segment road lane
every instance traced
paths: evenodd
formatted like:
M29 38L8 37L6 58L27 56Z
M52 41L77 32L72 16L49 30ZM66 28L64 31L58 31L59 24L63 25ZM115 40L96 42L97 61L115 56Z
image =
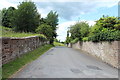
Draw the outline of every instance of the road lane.
M118 70L104 63L97 59L82 52L74 49L65 47L58 46L51 49L41 56L36 60L29 64L24 68L12 77L15 78L118 78Z

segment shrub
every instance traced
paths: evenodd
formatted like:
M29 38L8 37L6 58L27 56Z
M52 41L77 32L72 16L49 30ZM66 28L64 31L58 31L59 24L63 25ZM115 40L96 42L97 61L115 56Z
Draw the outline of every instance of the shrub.
M105 28L115 29L119 30L120 28L120 22L117 17L110 17L108 16L104 17L104 16L97 21L97 25L98 25Z
M79 38L77 38L71 41L72 44L73 42L73 44L79 41Z
M84 41L89 41L89 37L85 37L81 40Z
M51 26L46 24L41 24L36 30L37 33L45 35L48 39L51 39L53 34L53 31Z
M111 29L113 30L110 29L104 28L102 29L104 30L100 31L92 36L89 37L89 41L90 40L94 42L103 41L109 41L120 40L120 31L119 30Z

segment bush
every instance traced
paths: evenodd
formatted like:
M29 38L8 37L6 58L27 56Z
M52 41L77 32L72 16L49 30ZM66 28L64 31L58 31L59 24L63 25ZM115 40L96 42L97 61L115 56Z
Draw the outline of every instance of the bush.
M105 41L109 41L120 40L120 22L117 17L110 17L106 16L108 17L104 17L100 18L97 22L96 20L96 24L92 27L91 27L88 40L90 40L94 42Z
M89 41L89 37L85 37L81 40L84 41Z
M97 25L98 25L105 28L115 29L120 30L120 19L119 21L117 17L110 17L108 16L104 17L104 16L97 21Z
M79 38L77 38L71 41L72 44L73 42L73 44L78 42L79 40Z
M53 31L51 26L46 24L41 24L36 30L37 33L42 34L46 36L48 40L51 40L52 39Z
M109 41L120 40L120 31L119 30L115 30L115 29L110 30L106 28L102 28L104 29L98 33L94 34L94 35L89 37L89 41L90 40L94 42L105 41Z

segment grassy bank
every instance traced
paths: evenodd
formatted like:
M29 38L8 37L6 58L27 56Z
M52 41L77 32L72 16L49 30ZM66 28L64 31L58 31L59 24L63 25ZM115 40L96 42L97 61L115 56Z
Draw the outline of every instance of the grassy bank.
M27 54L22 55L21 57L14 60L8 63L3 65L2 68L2 74L3 80L5 80L5 78L7 78L11 76L12 75L17 71L23 66L26 64L27 64L38 58L38 57L44 53L52 47L54 46L51 45L46 45L42 46L32 51L27 53Z
M63 44L58 42L54 42L54 46L66 46Z
M28 32L30 33L20 32L16 32L14 31L10 28L5 27L1 26L0 27L0 37L24 37L35 36L39 36L43 38L47 38L45 36L41 34L32 33Z

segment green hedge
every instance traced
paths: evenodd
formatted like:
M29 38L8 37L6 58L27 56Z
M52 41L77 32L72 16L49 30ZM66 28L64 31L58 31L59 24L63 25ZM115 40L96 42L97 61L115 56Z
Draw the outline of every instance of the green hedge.
M115 41L115 40L119 41L120 39L120 31L118 30L108 30L108 29L105 31L101 31L98 33L94 34L94 35L89 37L88 40L95 42L104 41Z

